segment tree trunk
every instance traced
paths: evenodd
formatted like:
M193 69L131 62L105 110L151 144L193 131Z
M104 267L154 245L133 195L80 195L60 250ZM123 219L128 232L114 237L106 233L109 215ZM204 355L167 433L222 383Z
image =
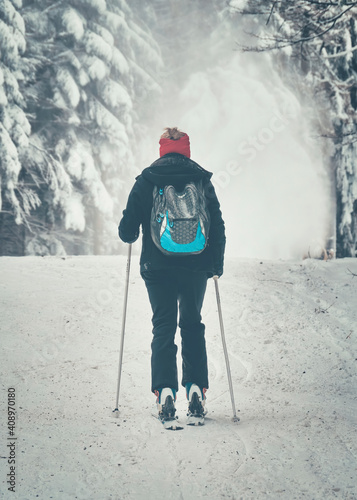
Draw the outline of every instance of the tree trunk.
M25 256L25 226L16 224L14 217L10 210L10 205L4 199L2 210L0 213L0 232L1 236L0 241L0 256Z

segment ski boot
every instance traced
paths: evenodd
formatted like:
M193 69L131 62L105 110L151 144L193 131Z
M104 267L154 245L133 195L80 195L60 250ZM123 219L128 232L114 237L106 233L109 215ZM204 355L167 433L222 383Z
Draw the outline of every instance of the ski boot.
M205 395L206 389L201 389L195 384L186 384L186 391L188 402L187 425L191 425L200 426L204 425L204 418L207 412L205 409L205 405L206 399Z
M163 425L165 429L172 430L178 430L183 428L178 424L175 414L176 410L175 405L176 395L176 391L170 388L163 388L155 391L157 398L158 418Z

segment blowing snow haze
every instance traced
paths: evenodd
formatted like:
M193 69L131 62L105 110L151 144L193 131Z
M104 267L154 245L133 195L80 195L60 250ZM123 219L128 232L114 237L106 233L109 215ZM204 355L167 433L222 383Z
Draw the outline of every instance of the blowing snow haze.
M315 140L303 107L274 70L270 56L266 54L242 53L236 50L236 40L242 37L244 29L241 20L222 12L218 15L212 2L207 2L207 10L212 13L203 18L200 10L183 5L180 9L168 6L158 9L158 21L154 29L164 57L164 77L161 83L163 91L159 105L146 123L152 145L147 149L149 141L145 141L146 153L139 159L149 164L158 154L158 138L164 126L178 126L190 135L192 158L214 174L213 181L220 199L227 228L227 253L234 256L269 258L299 258L314 246L324 245L333 232L333 217L327 169L320 145Z

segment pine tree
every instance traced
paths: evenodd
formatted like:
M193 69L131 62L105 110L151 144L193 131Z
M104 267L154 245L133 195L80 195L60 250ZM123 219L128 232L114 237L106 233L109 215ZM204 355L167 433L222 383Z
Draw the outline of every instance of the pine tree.
M22 172L21 156L28 145L30 126L24 111L25 103L19 85L23 78L24 64L22 56L26 48L24 22L18 10L21 6L21 1L3 0L0 4L0 229L1 233L0 254L18 255L23 253L24 238L23 231L20 225L26 223L27 217L31 209L37 206L39 200L34 192L21 180Z
M69 253L98 253L110 251L116 238L113 216L118 214L118 203L124 187L124 173L134 167L132 144L136 124L140 117L139 106L160 90L153 76L161 64L159 50L146 29L139 26L134 14L125 1L83 0L54 2L27 2L23 13L29 38L26 55L33 64L33 75L29 74L25 93L29 109L33 116L31 144L28 160L42 175L45 181L40 190L42 205L34 216L40 228L39 234L30 243L29 251L38 252L56 237L56 252L60 241Z
M333 105L334 116L333 120L335 151L333 160L336 170L337 233L337 254L342 257L357 257L357 125L356 121L357 101L357 51L352 52L352 47L357 47L357 24L355 18L350 17L342 34L339 38L337 47L326 46L326 53L328 64L327 69L337 75L336 84L331 86L329 92Z

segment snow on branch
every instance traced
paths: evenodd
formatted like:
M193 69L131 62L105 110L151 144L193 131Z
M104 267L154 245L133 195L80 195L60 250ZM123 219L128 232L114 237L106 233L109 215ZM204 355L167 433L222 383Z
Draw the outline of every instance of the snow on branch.
M334 54L324 55L321 56L325 58L326 59L332 59L345 56L350 54L356 50L357 50L357 45L344 51L338 52Z

